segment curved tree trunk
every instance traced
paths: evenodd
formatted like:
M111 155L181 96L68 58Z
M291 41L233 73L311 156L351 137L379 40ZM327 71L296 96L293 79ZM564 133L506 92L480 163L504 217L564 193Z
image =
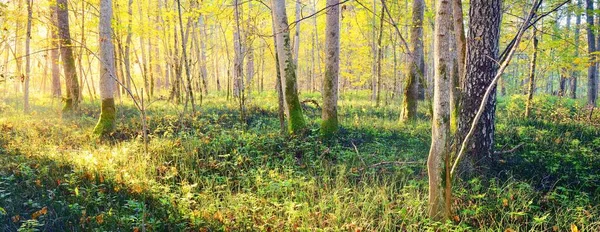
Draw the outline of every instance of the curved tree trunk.
M325 136L330 136L336 132L337 132L339 125L337 111L338 89L339 67L340 26L339 23L339 0L327 0L327 6L332 6L327 10L326 23L326 65L325 76L323 80L323 104L321 128L321 133Z
M101 112L99 120L94 129L94 134L102 136L107 135L114 130L116 117L116 111L114 99L115 83L115 70L114 47L112 40L112 29L111 25L112 17L112 0L101 0L100 5L99 37L100 49L100 85L101 107Z
M68 0L57 0L57 6L58 28L61 41L61 55L67 90L67 95L65 99L65 104L63 108L63 112L70 112L78 109L79 99L79 85L76 72L74 56L73 55L69 24L68 13Z
M408 121L415 120L417 115L417 108L419 96L419 81L423 79L424 67L423 38L423 24L425 4L423 0L414 0L412 9L413 13L411 33L411 49L412 53L409 57L409 72L406 80L403 103L401 121Z
M457 135L458 141L462 141L469 130L472 123L473 119L477 112L487 87L489 86L497 72L499 66L496 61L498 57L499 49L499 40L502 0L472 0L469 13L469 29L467 43L467 48L465 78L461 84L462 89L459 119ZM495 88L487 103L483 114L481 120L477 125L476 131L469 145L466 153L460 167L461 172L465 174L472 174L477 169L484 168L492 162L494 136L495 126L494 128L496 100L496 93Z

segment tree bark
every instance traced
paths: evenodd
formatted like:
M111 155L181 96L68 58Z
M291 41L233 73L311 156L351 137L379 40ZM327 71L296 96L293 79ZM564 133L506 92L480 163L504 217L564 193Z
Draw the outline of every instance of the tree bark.
M100 5L99 35L100 51L100 85L101 107L101 112L99 120L94 129L93 133L100 136L104 136L109 134L115 129L116 111L114 99L115 77L116 79L115 70L114 47L112 40L112 29L111 25L112 17L112 0L101 0Z
M26 36L25 45L26 65L26 69L25 76L23 80L24 106L24 112L27 113L30 111L29 98L29 85L31 74L31 68L30 47L31 35L32 13L32 0L27 0L27 19Z
M423 79L424 69L425 64L424 60L423 43L423 24L425 4L423 0L414 0L412 9L413 13L411 33L411 51L412 53L409 57L409 61L408 66L409 72L406 80L403 103L403 107L401 119L403 122L415 120L417 117L417 108L419 97L419 81Z
M563 68L560 73L559 90L558 94L561 98L562 97L566 95L566 86L568 73L570 72L568 68ZM570 38L571 28L571 12L567 10L566 15L567 13L566 22L567 20L566 25L565 31L566 29L566 34L565 38L568 40Z
M496 74L499 67L497 61L499 50L499 39L500 25L502 13L501 10L502 0L472 0L469 15L469 29L467 42L466 73L465 78L461 84L462 89L459 119L457 135L458 141L462 141L469 130L487 88L490 84ZM493 152L494 133L495 129L494 122L495 118L496 96L495 87L487 103L481 120L477 125L476 132L468 147L465 157L461 163L460 169L462 173L467 175L474 174L476 170L481 171L491 164Z
M596 55L592 54L596 51L595 37L594 30L594 25L593 0L586 0L586 13L587 29L588 51L589 58L591 63L588 67L588 80L587 101L587 105L591 107L596 107L597 91L596 68L597 68L594 56Z
M178 8L178 15L180 30L182 41L181 46L182 44L182 56L185 68L187 83L187 94L189 99L191 103L192 114L194 115L195 113L195 101L193 92L192 87L192 83L191 78L189 61L187 58L187 50L186 52L187 39L185 39L183 27L181 7L181 0L177 0Z
M292 134L302 134L306 128L306 124L304 118L298 95L297 84L296 67L293 61L293 57L291 52L289 30L285 5L285 1L273 0L272 5L273 15L275 23L275 31L277 47L277 52L279 59L279 63L282 80L282 84L285 101L287 104L288 126L288 132Z
M323 103L321 129L322 136L330 136L337 132L339 125L337 111L338 89L339 69L340 37L339 12L339 0L327 0L327 6L330 7L327 11L326 20L326 64L325 77L323 80Z
M79 85L76 72L74 56L73 55L68 14L68 5L67 0L57 0L57 6L58 28L61 41L61 55L66 82L67 90L67 95L65 99L65 104L63 108L63 112L71 112L78 109L79 101Z
M451 62L450 47L450 28L452 27L451 20L451 6L449 0L440 0L437 10L435 26L434 67L434 85L433 108L432 135L432 141L427 164L428 168L429 184L429 197L428 212L431 219L437 221L443 221L450 217L450 194L451 188L447 188L451 183L449 172L450 166L450 126L449 122L450 114L450 104L452 83L450 66Z
M528 118L530 117L530 113L532 105L532 100L535 90L535 76L537 60L538 45L537 32L537 31L534 27L532 34L533 49L532 53L532 57L530 62L529 83L525 114L525 117Z
M576 15L576 23L574 35L575 49L575 57L579 57L580 41L580 33L581 17L581 13L577 12ZM573 100L577 98L577 84L580 73L577 69L576 71L573 72L573 76L571 77L570 86L570 96ZM582 0L577 0L577 8L581 8L582 4Z

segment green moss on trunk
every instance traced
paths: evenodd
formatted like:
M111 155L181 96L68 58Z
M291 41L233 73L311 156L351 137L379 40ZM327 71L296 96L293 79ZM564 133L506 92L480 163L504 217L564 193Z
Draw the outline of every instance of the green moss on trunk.
M321 124L321 135L325 137L329 137L333 135L337 132L339 127L339 123L337 117L333 117L335 118L330 118L322 121Z
M100 118L94 129L93 133L99 136L103 136L107 135L113 131L115 127L116 115L116 110L114 100L114 98L109 98L102 100L102 101Z
M65 98L67 99L64 99L65 104L64 105L62 111L64 113L72 112L73 110L73 99L69 98Z

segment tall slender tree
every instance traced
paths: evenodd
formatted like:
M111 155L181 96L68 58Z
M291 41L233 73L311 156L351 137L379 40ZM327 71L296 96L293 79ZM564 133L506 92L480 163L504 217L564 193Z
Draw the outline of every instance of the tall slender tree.
M339 0L328 0L326 5L330 8L327 10L326 21L326 65L325 76L323 79L323 104L321 128L321 133L326 136L330 136L338 130L339 125L337 111L338 90L339 68L340 38Z
M441 221L450 217L450 195L451 188L446 188L445 184L451 184L450 172L450 125L449 121L450 115L450 97L452 85L451 74L450 35L450 30L452 26L452 9L449 0L440 0L436 10L435 23L434 70L433 120L432 123L432 141L427 163L429 180L429 200L428 209L429 217L435 220Z
M581 14L580 12L576 12L576 22L574 34L575 50L575 57L579 57L580 37ZM570 81L570 96L573 100L577 98L577 90L578 80L580 73L577 69L576 71L574 71ZM577 0L577 8L581 8L582 4L582 0Z
M57 11L58 27L61 44L61 57L66 83L66 92L65 104L63 108L63 112L70 112L78 109L79 99L79 85L75 65L75 61L72 48L73 47L71 39L68 12L68 0L57 0L56 11Z
M31 73L31 68L30 45L31 37L32 15L32 0L27 0L27 22L25 46L26 62L26 70L25 75L23 80L24 106L24 113L28 113L30 109L29 94L29 88Z
M279 65L282 81L282 87L287 107L288 123L288 132L294 134L302 133L305 129L306 125L304 117L298 95L297 84L296 66L293 61L293 56L291 50L288 20L286 12L285 1L277 0L272 0L272 8L275 25L275 34L277 46L276 48L279 60Z
M525 112L525 116L526 118L530 117L530 113L532 105L532 99L535 92L535 84L536 67L537 63L538 45L539 42L537 36L537 29L534 28L532 31L532 40L533 44L531 60L530 62L529 81L526 106Z
M94 129L94 134L102 136L107 135L113 131L115 127L116 115L116 111L114 97L116 73L115 70L114 46L112 40L112 28L111 24L112 18L112 0L101 0L100 3L99 38L100 50L100 82L101 112L99 120Z
M587 29L588 53L591 63L588 67L588 83L587 102L588 106L592 107L596 107L597 91L596 68L597 68L594 56L594 52L596 51L596 44L594 30L594 15L593 0L586 0L586 15Z

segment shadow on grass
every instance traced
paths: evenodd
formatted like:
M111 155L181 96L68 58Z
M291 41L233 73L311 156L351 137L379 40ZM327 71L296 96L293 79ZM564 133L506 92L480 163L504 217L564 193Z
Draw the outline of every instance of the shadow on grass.
M186 229L188 223L170 203L154 198L148 193L138 188L118 183L108 177L96 173L77 171L72 166L45 158L29 157L18 152L11 152L0 149L0 160L3 165L0 169L0 231L16 231L20 229L25 229L47 231L72 231L98 229L109 231L132 230L145 228L156 231L180 231Z

